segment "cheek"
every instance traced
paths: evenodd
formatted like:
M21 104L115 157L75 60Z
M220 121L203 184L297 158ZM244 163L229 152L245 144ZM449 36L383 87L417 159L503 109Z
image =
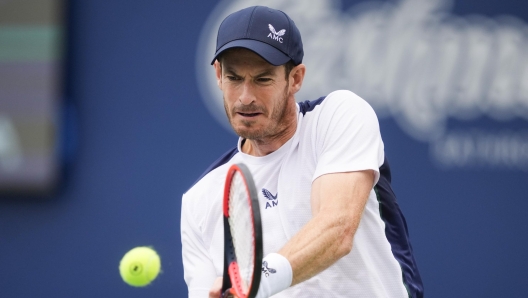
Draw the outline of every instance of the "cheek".
M273 108L275 109L273 110L281 110L285 108L286 98L286 94L283 92L279 93L281 94L276 94L274 98L275 99L273 104L274 104Z
M224 99L224 102L228 103L230 106L234 102L236 97L235 96L233 91L232 88L226 88L226 87L224 84L222 91Z
M223 94L226 99L231 102L235 102L238 99L239 93L237 88L233 86L228 85L224 85L223 88Z
M233 107L233 102L229 99L228 95L224 93L223 101L224 103L224 107L226 110L226 112L231 111Z

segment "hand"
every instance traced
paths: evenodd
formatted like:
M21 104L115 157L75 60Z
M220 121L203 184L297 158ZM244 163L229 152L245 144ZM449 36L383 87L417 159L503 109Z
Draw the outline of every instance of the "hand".
M209 292L209 298L221 298L222 296L222 292L221 294L223 279L222 277L218 277L214 282Z
M222 288L223 278L219 277L214 281L213 285L210 290L209 294L209 298L238 298L238 296L234 293L233 289L229 289L224 293L222 293Z
M237 298L237 296L230 291L225 293L221 293L222 287L223 279L222 277L218 277L214 282L209 292L209 298Z

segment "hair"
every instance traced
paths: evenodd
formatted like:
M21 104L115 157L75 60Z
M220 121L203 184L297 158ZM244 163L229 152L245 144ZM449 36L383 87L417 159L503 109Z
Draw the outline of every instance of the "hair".
M285 77L288 82L289 80L289 76L292 70L296 65L294 64L293 60L290 60L286 63L282 65L285 67Z

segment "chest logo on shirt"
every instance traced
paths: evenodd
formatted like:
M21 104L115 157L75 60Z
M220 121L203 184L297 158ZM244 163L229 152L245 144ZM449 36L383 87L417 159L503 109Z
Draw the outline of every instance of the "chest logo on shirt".
M271 192L264 188L263 187L262 192L265 198L269 200L266 203L265 209L272 208L278 205L278 201L277 196L278 198L278 193L274 196Z

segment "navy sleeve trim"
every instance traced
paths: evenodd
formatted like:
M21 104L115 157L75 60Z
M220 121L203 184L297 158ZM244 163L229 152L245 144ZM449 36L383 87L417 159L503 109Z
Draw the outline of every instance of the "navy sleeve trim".
M210 165L198 179L194 182L190 188L191 188L206 175L218 167L230 161L233 157L235 155L239 152L237 147L234 147L225 153L219 158Z
M400 209L391 186L391 179L390 166L386 157L384 163L380 168L380 177L378 182L374 188L379 202L380 215L385 224L385 233L387 238L391 245L391 249L394 256L401 266L403 282L408 291L409 297L418 298L423 298L423 283L414 258L413 251L410 241L406 221Z
M321 104L326 97L327 96L324 96L312 101L308 101L308 100L303 102L299 102L300 111L303 115L303 116L308 112L312 111L317 105Z

